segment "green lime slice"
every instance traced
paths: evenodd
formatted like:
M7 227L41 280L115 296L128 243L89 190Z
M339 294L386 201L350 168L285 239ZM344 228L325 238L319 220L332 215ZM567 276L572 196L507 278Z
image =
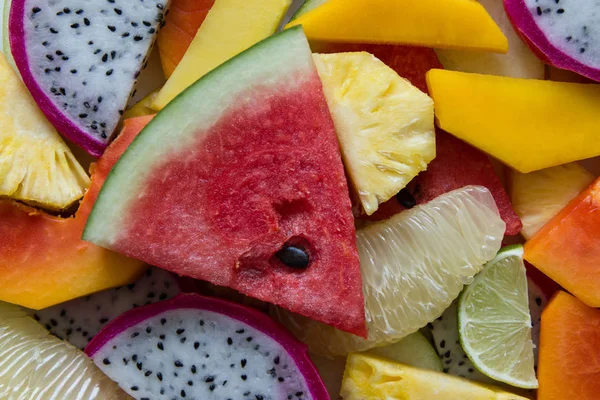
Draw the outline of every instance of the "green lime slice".
M458 325L461 344L472 363L484 374L496 380L521 388L538 388L534 367L534 347L531 337L531 318L528 305L528 294L526 272L523 260L523 248L520 244L503 248L492 261L488 262L472 283L463 290L458 303Z

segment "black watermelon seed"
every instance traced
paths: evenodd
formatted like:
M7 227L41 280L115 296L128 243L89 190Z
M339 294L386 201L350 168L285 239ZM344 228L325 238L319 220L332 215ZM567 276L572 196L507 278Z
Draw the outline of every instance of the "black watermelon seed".
M404 207L408 209L412 208L416 206L416 200L414 196L405 188L399 192L396 196L397 201Z
M291 268L303 269L308 267L310 263L310 258L307 252L303 249L299 247L288 245L284 245L284 247L276 253L276 257L285 265Z

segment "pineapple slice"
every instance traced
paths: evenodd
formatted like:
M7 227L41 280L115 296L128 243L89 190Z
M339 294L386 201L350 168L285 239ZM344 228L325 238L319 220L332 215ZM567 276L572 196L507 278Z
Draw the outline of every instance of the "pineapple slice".
M37 107L26 88L7 61L4 55L0 53L0 197L6 197L53 210L63 210L82 197L90 181L88 176L59 135Z
M511 200L515 211L522 221L523 227L521 232L525 239L529 239L574 198L594 181L595 177L580 165L576 163L571 163L524 174L514 171L510 171L509 185Z
M402 189L435 158L434 108L430 98L374 56L365 52L356 53L314 54L314 60L323 84L325 94L336 128L347 172L367 215L373 214L381 204L394 196Z

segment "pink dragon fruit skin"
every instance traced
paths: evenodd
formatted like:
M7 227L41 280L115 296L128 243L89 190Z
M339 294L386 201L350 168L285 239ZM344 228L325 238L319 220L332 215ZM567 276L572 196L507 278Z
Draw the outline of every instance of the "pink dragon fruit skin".
M524 0L503 0L504 7L509 18L513 26L517 32L541 61L558 68L572 71L595 81L600 81L600 69L595 68L585 64L575 59L564 52L551 43L547 36L539 27L530 11L527 7Z
M204 316L217 314L237 324L235 332L225 331L218 335L216 340L222 340L233 346L234 357L248 358L248 365L243 364L241 368L251 368L252 359L256 360L256 355L243 356L248 347L234 348L239 342L246 344L244 338L237 341L235 335L246 330L245 334L250 335L252 329L269 338L282 347L292 363L287 371L296 371L304 378L306 392L298 398L292 393L292 399L328 400L329 395L317 371L308 354L307 347L292 336L285 328L265 314L255 309L219 299L206 297L196 294L181 294L173 299L134 309L113 320L88 344L85 351L105 373L114 379L131 395L137 398L161 398L157 393L139 393L145 389L137 382L132 383L123 378L128 372L122 370L127 368L135 374L137 361L140 377L145 372L146 364L151 359L156 360L166 354L165 365L172 365L173 359L168 351L174 347L185 347L185 352L179 352L177 358L190 352L190 359L181 360L180 368L175 370L181 373L190 368L190 362L198 365L198 373L194 365L194 385L185 386L187 397L197 397L197 390L206 380L206 373L216 383L221 380L218 373L241 373L233 368L240 368L239 360L227 359L214 341L209 343L204 349L212 355L219 354L224 368L217 370L200 370L200 366L204 358L193 354L202 340L200 329L185 329L188 341L169 341L169 334L164 338L165 329L173 334L182 332L181 326L169 326L176 321L196 321L197 317L191 318L189 312L205 312ZM133 363L121 362L122 354L116 353L125 347L136 354ZM161 371L160 383L174 385L169 380L173 373ZM157 369L153 367L148 377L156 384ZM142 358L140 349L143 345L155 352L146 352L147 358ZM158 335L161 331L162 342L154 343L155 339L152 335ZM205 325L200 321L201 326L215 326L208 316ZM217 321L215 329L228 325ZM258 343L261 339L255 335L253 343ZM178 312L183 312L182 319L177 316ZM275 365L280 368L278 356ZM272 359L275 353L271 353L268 359ZM125 380L120 383L116 376ZM177 385L176 394L181 389ZM135 385L135 391L129 390ZM161 351L156 351L157 344ZM109 371L110 367L118 370Z

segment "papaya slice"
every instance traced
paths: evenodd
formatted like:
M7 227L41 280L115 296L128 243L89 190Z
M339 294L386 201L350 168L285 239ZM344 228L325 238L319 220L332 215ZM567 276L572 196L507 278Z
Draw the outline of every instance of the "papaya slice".
M2 242L0 249L0 300L35 309L41 309L98 291L132 282L143 272L144 264L140 261L128 258L81 240L84 227L103 183L113 166L132 140L152 117L142 117L125 121L121 134L92 168L92 178L91 185L74 217L70 218L56 217L13 201L0 201L0 235Z
M525 259L543 272L586 304L592 307L600 307L600 251L600 242L598 238L600 234L600 178L574 199L542 228L536 235L525 244Z
M541 324L541 337L539 353L538 370L539 386L537 400L563 400L567 399L588 400L597 400L600 392L600 310L589 307L569 294L559 291L542 313Z

